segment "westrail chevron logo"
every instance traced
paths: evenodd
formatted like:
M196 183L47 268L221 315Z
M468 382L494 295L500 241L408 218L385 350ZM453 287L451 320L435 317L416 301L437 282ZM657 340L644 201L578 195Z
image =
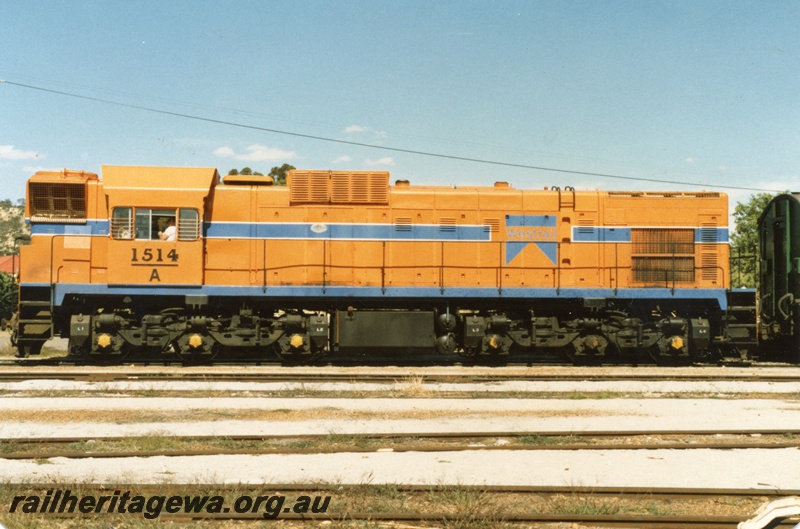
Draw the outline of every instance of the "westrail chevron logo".
M531 242L555 265L558 257L556 215L506 215L506 264L510 264Z

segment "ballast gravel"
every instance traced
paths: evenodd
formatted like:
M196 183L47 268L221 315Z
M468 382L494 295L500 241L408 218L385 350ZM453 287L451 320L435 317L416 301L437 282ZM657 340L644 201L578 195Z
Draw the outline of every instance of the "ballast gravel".
M779 431L797 428L800 423L800 401L745 399L736 400L706 399L440 399L413 398L397 399L232 398L0 398L0 417L5 411L28 412L51 410L50 421L7 420L0 421L0 438L45 437L163 435L297 435L312 434L482 432L521 432L652 431L709 431L764 430ZM252 410L277 411L287 415L285 420L204 420L203 411L221 411ZM126 410L139 412L151 410L155 415L163 411L185 413L185 419L130 423L117 419L106 422L101 420L105 413L121 413ZM98 421L72 421L69 414L78 409L98 416ZM342 414L343 418L314 418L318 411Z
M192 456L139 458L131 457L106 460L52 458L45 462L26 460L0 460L0 480L7 483L32 483L241 484L328 483L337 484L504 485L533 486L692 488L779 490L800 489L800 449L704 450L540 451L483 451L416 453L365 453L281 455Z

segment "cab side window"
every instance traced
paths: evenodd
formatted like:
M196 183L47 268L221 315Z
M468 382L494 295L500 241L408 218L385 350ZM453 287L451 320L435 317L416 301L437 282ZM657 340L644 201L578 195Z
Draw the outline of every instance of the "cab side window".
M128 240L133 238L133 223L132 208L128 207L115 207L112 212L112 217L110 223L110 230L113 238L116 239Z
M198 210L189 208L169 209L163 209L123 207L114 207L110 221L110 227L112 238L120 240L175 240L175 231L177 231L177 241L193 241L200 238L200 219ZM162 236L165 232L172 235L168 238Z
M193 241L199 238L200 231L199 212L194 209L182 208L179 209L178 230L178 240L183 241Z

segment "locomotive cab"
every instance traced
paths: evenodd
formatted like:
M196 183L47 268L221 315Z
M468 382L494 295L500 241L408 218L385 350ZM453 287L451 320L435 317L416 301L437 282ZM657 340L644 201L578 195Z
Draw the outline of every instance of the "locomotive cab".
M200 286L203 282L203 261L204 253L202 227L205 200L218 177L216 169L172 169L167 173L161 168L122 168L105 166L103 170L103 180L109 215L108 274L108 287L133 285L172 286ZM172 192L154 193L153 189L164 186L166 182Z

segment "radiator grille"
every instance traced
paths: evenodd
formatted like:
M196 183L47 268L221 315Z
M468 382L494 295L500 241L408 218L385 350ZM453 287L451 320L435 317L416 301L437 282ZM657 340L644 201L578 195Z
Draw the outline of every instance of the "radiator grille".
M632 229L631 234L634 254L650 254L667 255L694 254L694 229Z
M631 230L633 280L639 282L661 284L665 285L678 282L695 282L695 242L694 229L688 228L635 228Z
M632 257L632 264L635 281L666 284L674 282L694 282L694 257L639 257Z

